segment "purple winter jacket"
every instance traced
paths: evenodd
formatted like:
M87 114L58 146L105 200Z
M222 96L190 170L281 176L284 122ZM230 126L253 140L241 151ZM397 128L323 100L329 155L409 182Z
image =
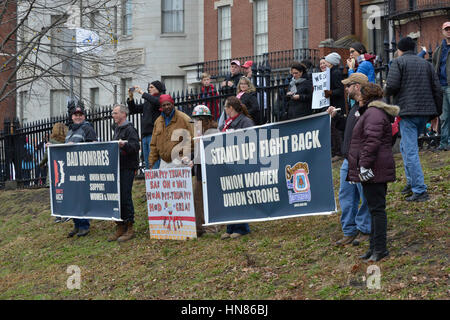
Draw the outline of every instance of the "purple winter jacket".
M392 147L392 131L391 120L399 113L400 109L398 106L389 105L380 100L369 102L367 109L359 119L354 128L352 134L348 156L349 171L348 172L347 181L361 182L358 175L361 167L368 169L372 169L374 176L368 183L381 183L395 181L395 162L393 158Z

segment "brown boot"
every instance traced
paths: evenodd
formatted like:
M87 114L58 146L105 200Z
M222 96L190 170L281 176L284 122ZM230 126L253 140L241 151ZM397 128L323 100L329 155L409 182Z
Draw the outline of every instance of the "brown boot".
M127 241L133 238L134 238L133 222L126 222L126 226L127 228L125 233L117 239L118 242L122 242Z
M125 223L123 222L116 222L117 226L116 227L116 232L107 239L108 242L115 241L120 237L127 231L127 227Z
M349 244L353 242L357 236L357 234L356 234L352 236L343 236L343 238L342 238L335 243L336 246L344 246Z

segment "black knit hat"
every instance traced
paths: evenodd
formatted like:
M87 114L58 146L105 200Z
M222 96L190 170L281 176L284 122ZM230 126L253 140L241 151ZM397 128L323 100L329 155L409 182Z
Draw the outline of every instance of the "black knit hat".
M157 80L152 82L151 81L151 85L152 85L158 90L160 94L164 94L166 92L166 88L164 84L164 83L161 82Z
M351 48L355 49L359 54L363 54L367 53L367 51L365 47L362 43L358 42L355 42L351 44L350 47Z
M400 39L397 46L399 50L400 50L403 52L409 51L413 51L415 48L415 42L409 37L403 37L405 38Z

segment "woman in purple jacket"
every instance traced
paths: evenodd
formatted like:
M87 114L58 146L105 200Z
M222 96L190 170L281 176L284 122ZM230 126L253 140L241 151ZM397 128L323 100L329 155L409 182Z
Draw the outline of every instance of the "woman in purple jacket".
M370 237L370 248L361 258L370 261L378 261L389 255L386 245L387 215L385 210L386 202L387 182L395 181L395 164L392 152L392 130L391 123L399 112L399 107L386 104L382 101L383 91L378 84L368 83L361 86L361 95L364 107L360 109L362 113L353 130L348 157L349 169L347 180L354 182L361 182L371 215L372 226Z

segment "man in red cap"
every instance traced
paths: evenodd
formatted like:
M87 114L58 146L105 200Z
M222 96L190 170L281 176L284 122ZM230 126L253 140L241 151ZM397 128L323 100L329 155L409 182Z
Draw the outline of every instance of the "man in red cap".
M247 78L251 79L252 75L252 70L251 68L253 64L253 61L249 60L248 60L241 66L244 76L248 77Z
M448 151L450 147L450 136L449 129L450 131L449 118L450 96L450 21L446 21L442 26L442 31L444 38L440 46L438 47L433 55L432 61L439 79L443 92L443 104L442 113L440 117L441 121L441 138L438 150Z
M159 101L162 111L161 115L155 120L152 136L149 159L149 166L151 170L156 161L160 158L161 160L160 168L167 168L181 165L181 160L184 156L191 157L191 152L193 145L193 128L190 117L181 111L175 109L173 98L168 94L164 94L160 96Z

